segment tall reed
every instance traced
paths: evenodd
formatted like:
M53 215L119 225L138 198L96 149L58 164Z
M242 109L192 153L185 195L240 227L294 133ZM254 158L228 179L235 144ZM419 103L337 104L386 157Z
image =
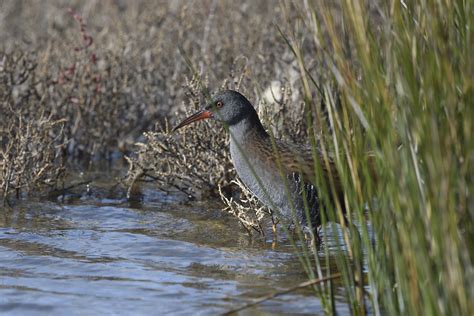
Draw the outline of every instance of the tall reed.
M370 311L375 314L434 315L469 315L474 309L473 231L472 168L474 153L472 135L474 114L473 97L472 30L473 6L471 1L389 1L374 5L362 0L340 1L342 16L336 21L333 2L306 2L299 7L300 20L288 22L293 26L293 33L283 35L299 63L310 129L309 134L323 139L321 151L334 157L340 175L351 220L357 224L361 239L357 238L353 229L342 228L344 249L337 251L336 260L338 269L342 272L347 298L355 315ZM307 65L311 58L320 60L324 68L329 70L328 80L321 83ZM318 176L316 180L323 200L335 188ZM298 38L303 25L312 31L312 43L302 43ZM327 210L328 217L338 218L342 212L337 205L335 210ZM302 45L312 45L314 56L308 56ZM324 100L324 110L313 100L317 94ZM327 312L335 312L330 300L324 300ZM329 252L326 248L322 256L328 260ZM319 260L315 260L313 269L319 269ZM290 6L283 2L283 10L290 10Z

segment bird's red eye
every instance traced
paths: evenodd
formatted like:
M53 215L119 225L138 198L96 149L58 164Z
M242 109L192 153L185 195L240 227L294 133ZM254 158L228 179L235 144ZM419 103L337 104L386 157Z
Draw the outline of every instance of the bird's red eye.
M222 108L223 104L223 102L219 101L216 102L216 107L218 108Z

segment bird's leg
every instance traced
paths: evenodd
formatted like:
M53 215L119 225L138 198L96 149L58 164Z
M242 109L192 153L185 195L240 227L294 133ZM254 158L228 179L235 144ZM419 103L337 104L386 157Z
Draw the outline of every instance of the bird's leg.
M271 249L274 250L275 250L277 246L277 240L275 239L272 240Z
M313 230L309 229L306 225L303 229L304 234L306 242L309 243L311 249L320 250L322 244L322 240L320 236L320 228L322 227L318 227Z
M290 223L287 228L287 231L292 235L296 234L295 233L296 225L293 224L295 223Z
M279 222L279 219L274 217L272 213L271 215L272 226L273 238L276 239L277 237L277 226Z

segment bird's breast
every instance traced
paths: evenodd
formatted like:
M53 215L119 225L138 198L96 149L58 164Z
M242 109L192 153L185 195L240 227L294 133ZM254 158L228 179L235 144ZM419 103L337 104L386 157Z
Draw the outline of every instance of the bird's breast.
M239 177L247 187L263 204L272 209L276 209L283 213L288 213L289 209L287 196L284 182L282 179L282 175L275 161L268 157L268 153L263 152L250 143L246 143L246 147L231 140L230 146L230 150L233 163Z

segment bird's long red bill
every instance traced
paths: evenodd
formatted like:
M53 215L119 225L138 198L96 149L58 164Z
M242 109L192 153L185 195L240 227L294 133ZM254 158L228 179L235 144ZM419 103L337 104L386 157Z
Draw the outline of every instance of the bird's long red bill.
M210 118L213 116L211 112L207 110L201 110L197 112L188 117L181 122L175 127L173 128L173 132L180 128L190 124L194 122Z

